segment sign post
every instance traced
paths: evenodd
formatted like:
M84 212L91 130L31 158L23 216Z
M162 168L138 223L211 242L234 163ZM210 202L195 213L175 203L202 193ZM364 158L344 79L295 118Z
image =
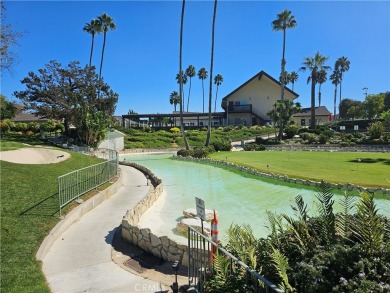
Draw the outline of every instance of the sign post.
M199 198L195 197L196 203L197 216L201 219L201 225L202 233L204 236L204 232L203 221L206 220L205 209L205 204L203 200Z

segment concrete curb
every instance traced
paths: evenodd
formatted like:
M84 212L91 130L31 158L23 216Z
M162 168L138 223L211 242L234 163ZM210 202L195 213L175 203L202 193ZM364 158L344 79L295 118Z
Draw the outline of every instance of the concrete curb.
M36 254L36 258L42 262L46 255L49 251L53 243L75 222L84 215L109 198L114 194L122 187L123 183L123 176L121 176L121 172L119 172L119 176L116 182L115 182L109 187L101 191L97 194L85 202L81 204L66 215L50 232L48 236L44 240L40 246Z

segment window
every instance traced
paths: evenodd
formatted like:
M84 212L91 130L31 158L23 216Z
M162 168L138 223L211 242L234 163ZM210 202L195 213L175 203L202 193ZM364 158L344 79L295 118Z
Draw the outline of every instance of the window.
M305 124L305 119L301 119L301 125L304 126Z

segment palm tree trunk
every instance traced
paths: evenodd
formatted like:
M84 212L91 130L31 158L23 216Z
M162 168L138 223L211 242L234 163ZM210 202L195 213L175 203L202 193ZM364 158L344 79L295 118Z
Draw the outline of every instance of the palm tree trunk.
M319 90L318 94L319 108L321 105L321 84L319 84Z
M191 90L191 77L190 79L189 94L188 93L187 104L187 112L190 110L188 109L189 107L190 94Z
M104 53L106 41L106 30L104 33L104 38L102 50L101 59L99 74L99 78L101 78L102 70L103 63Z
M337 84L335 85L334 100L334 120L336 117L336 110L337 96Z
M183 32L184 15L185 7L185 0L183 0L182 5L181 19L180 38L180 43L179 64L180 84L180 97L183 97L183 80L181 75L182 71L182 52ZM184 102L184 98L181 98L180 109L180 121L181 131L185 145L186 149L189 150L189 145L186 136L184 128L183 113Z
M91 66L92 62L93 51L94 47L94 34L92 34L92 39L91 50L90 55L89 66Z
M315 87L316 83L315 76L315 72L313 71L311 79L312 84L311 85L311 116L310 127L311 129L315 129L316 128L315 115Z
M216 95L214 109L214 114L216 111L216 106L217 98L218 90L218 86L217 84Z
M340 93L339 100L339 104L341 104L342 98L342 73L341 71L340 78Z
M202 84L203 98L203 114L204 112L204 79L202 79Z
M212 97L212 88L213 74L212 76L213 70L214 48L214 42L215 24L216 14L217 4L217 0L215 0L214 3L213 23L212 26L212 42L211 55L210 74L210 78L209 97L209 104L208 123L208 128L205 147L206 146L207 148L210 144L211 134L211 125Z
M285 76L285 45L286 33L286 29L284 29L283 32L283 45L282 60L281 69L282 73L281 80L281 99L283 102L284 98L284 94Z

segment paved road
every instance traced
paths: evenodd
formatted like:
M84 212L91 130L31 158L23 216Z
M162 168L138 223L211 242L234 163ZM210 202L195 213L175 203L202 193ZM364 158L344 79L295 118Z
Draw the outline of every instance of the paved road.
M161 288L159 283L142 278L124 270L112 262L111 257L112 241L115 229L120 225L123 215L130 209L147 193L148 189L144 175L133 168L122 166L123 185L116 194L80 218L76 223L72 224L52 246L43 260L43 271L52 292L57 293L90 292L130 293L143 292L160 292Z

